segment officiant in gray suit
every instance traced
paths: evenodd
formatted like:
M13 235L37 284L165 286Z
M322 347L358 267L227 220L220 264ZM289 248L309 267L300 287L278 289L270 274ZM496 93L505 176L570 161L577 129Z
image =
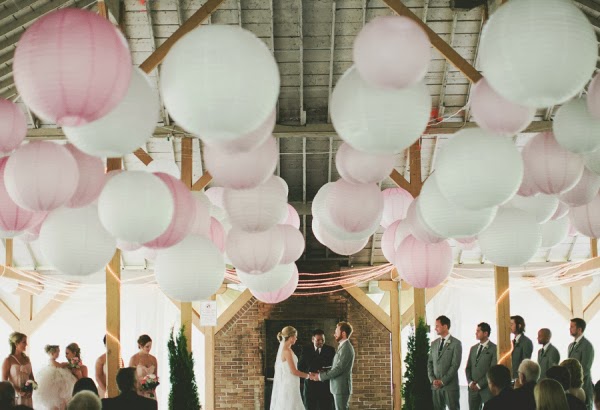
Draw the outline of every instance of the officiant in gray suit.
M314 381L330 381L330 390L334 397L335 407L336 410L345 410L349 409L349 402L352 391L352 370L355 357L354 349L349 339L353 331L352 326L347 322L341 322L337 324L334 335L335 339L338 343L337 351L333 359L333 363L331 369L325 372L310 374L310 379Z
M549 368L558 365L560 362L560 354L557 348L550 343L552 335L550 329L543 328L538 331L537 341L542 347L538 352L538 363L540 367L540 380L546 378L546 373Z
M591 373L591 369L594 359L594 349L590 341L585 338L583 334L586 328L586 322L580 318L573 318L570 323L570 333L574 340L569 346L568 351L568 357L579 361L583 369L583 389L586 395L586 406L588 410L593 410L593 385Z
M434 410L445 410L447 405L450 410L460 410L460 394L458 376L458 370L460 366L462 355L462 346L460 341L449 334L451 323L449 318L445 316L441 316L436 319L435 331L440 337L432 342L428 362L428 375L432 386L432 390Z
M497 346L489 340L491 328L488 323L483 322L477 325L476 334L476 338L480 342L471 347L466 368L466 375L468 383L469 403L469 410L481 410L483 405L493 396L489 389L487 379L487 373L490 368L497 364Z

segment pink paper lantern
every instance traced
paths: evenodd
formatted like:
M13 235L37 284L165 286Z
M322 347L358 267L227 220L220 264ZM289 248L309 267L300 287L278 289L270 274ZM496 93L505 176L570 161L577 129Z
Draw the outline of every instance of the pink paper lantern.
M409 18L402 16L379 16L374 19L364 26L355 39L353 53L353 59L362 78L373 86L381 88L401 88L408 87L422 80L427 72L428 66L431 59L431 45L427 35L421 26Z
M21 207L33 211L50 211L66 204L77 190L79 175L77 163L68 150L64 147L55 143L44 141L35 141L22 146L9 157L5 170L5 183L7 191L14 202Z
M275 138L269 138L261 145L255 149L247 152L243 152L229 153L218 148L205 145L204 158L206 167L212 176L215 183L226 188L239 189L247 189L254 188L263 183L272 175L276 168L278 156L278 150Z
M557 209L553 216L549 219L553 220L556 220L566 216L570 209L568 205L560 201Z
M210 207L210 203L207 203L202 199L193 194L198 194L198 192L191 192L194 198L196 209L194 222L190 230L189 234L194 235L199 235L207 237L209 236L211 222Z
M423 221L419 214L417 203L418 203L418 198L409 205L407 212L406 220L410 228L411 234L419 240L428 243L437 243L441 242L445 240L445 238L440 237L433 232Z
M414 199L410 193L402 188L389 188L382 191L384 201L384 205L381 223L381 225L385 228L389 227L394 221L400 220L406 218L409 205L413 202Z
M391 224L388 228L386 228L381 239L381 247L383 255L390 263L394 263L396 250L399 245L410 233L410 227L407 221L401 220L397 220Z
M598 193L600 189L600 176L590 171L589 169L585 168L582 176L579 182L570 190L559 196L561 201L568 205L573 207L582 206L592 201Z
M596 118L600 119L600 76L596 74L593 78L588 88L587 99L587 106L590 113Z
M527 197L535 195L541 192L537 186L536 186L531 173L528 169L526 161L524 164L524 168L523 179L517 193L518 195Z
M453 264L453 257L451 248L447 241L433 244L420 241L411 235L402 241L396 253L395 265L397 266L402 279L404 280L415 288L432 288L440 284L448 277L452 270Z
M76 208L85 206L91 203L98 198L107 179L104 170L104 163L100 158L94 157L84 153L71 144L66 144L65 147L71 154L76 161L79 173L79 181L75 193L67 203L66 206L72 208Z
M220 251L222 254L225 250L225 244L226 234L224 229L221 223L215 218L211 216L210 221L210 225L209 238L213 243Z
M109 21L90 11L73 8L65 8L46 14L29 27L18 42L14 57L13 68L15 84L24 102L41 118L63 126L79 126L101 118L115 108L126 94L131 77L132 61L125 39Z
M372 154L359 151L353 148L348 143L342 143L338 149L336 156L336 167L341 177L348 182L355 184L361 184L378 183L389 176L394 167L395 157L393 154L389 155L381 154Z
M196 216L196 202L188 188L181 181L166 173L157 172L153 174L161 179L169 189L173 199L174 209L172 219L166 231L158 237L150 242L144 243L144 247L155 249L168 248L182 241L189 233L194 224Z
M268 139L269 139L274 129L276 121L276 110L273 110L267 119L255 130L247 134L228 142L216 144L214 146L223 152L236 153L247 152L255 149L264 143ZM212 145L214 142L208 138L203 141L208 145Z
M286 225L290 225L297 229L301 228L300 227L300 218L298 213L294 207L288 203L287 206L288 212L286 216L281 220L280 224Z
M278 225L278 227L282 233L284 245L284 249L282 257L278 264L287 264L292 263L299 259L305 248L305 241L301 232L296 228L290 225Z
M521 106L507 100L492 89L486 79L482 78L472 87L470 100L472 116L481 128L496 133L506 135L514 135L524 130L531 122L534 119L536 108Z
M568 151L558 144L552 132L543 132L533 137L525 146L522 152L525 168L531 173L531 177L534 183L538 188L540 192L551 195L554 194L561 194L573 188L580 179L583 173L584 165L583 159L578 155Z
M299 281L299 275L297 266L296 266L292 275L288 282L283 287L276 291L263 293L264 292L258 292L251 289L250 290L253 296L260 301L264 303L273 304L279 303L287 299L294 293L297 288Z
M231 262L237 269L250 274L258 274L270 271L277 266L282 258L284 251L284 238L283 231L276 226L264 232L250 233L238 228L232 228L227 237L225 247L225 251Z
M383 209L383 197L379 188L376 184L353 184L341 179L332 184L326 199L326 203L332 222L342 229L349 232L358 232L363 231L373 225L375 221L380 222Z
M338 255L352 255L358 252L364 248L368 242L369 237L355 240L341 240L333 236L321 226L319 220L313 217L312 224L312 230L317 240Z
M570 209L569 216L571 223L575 228L580 233L591 238L596 238L600 237L600 193L588 204L578 207L574 207Z
M17 104L5 99L0 99L0 153L8 153L17 148L26 137L27 129L27 122L24 114Z

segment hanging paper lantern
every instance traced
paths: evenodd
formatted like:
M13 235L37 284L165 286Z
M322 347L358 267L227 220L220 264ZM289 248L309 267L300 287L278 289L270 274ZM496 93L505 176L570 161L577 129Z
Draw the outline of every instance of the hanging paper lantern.
M278 67L276 61L264 42L248 31L236 26L224 25L201 26L187 34L172 47L161 66L161 89L164 102L171 116L186 130L214 143L221 143L234 140L259 128L272 113L278 98L280 82Z
M395 265L397 265L402 279L411 285L415 288L431 288L440 284L448 277L452 270L453 264L453 257L451 248L447 241L443 241L438 243L428 243L420 241L411 234L401 242L396 253Z
M132 60L125 40L111 22L95 13L77 8L65 8L51 12L36 20L34 24L27 29L18 42L13 61L13 70L15 83L20 95L27 106L41 118L63 126L80 126L99 119L113 110L126 94L132 71Z
M196 213L195 211L196 216L194 220L194 223L191 227L189 234L209 236L211 222L210 209L210 202L204 193L200 191L192 191L191 193L195 203Z
M594 151L600 148L600 120L592 116L588 109L585 98L579 98L568 102L561 106L556 112L553 123L553 129L556 140L562 147L569 151L576 153L585 153Z
M600 193L589 203L579 207L574 207L570 209L569 216L571 223L576 229L580 233L591 238L596 238L600 237Z
M287 206L288 212L286 216L279 222L280 224L289 225L293 226L294 228L299 229L300 227L300 218L298 213L294 207L288 203Z
M279 265L267 272L259 274L250 274L237 269L236 272L238 277L243 285L257 292L265 293L277 291L287 284L297 269L293 263L285 265Z
M496 265L501 266L519 266L529 261L540 247L542 238L541 228L534 215L520 209L514 208L500 208L493 223L484 231L478 237L479 244L483 253L487 259Z
M342 229L346 231L355 233L364 231L375 223L380 224L383 209L383 197L377 184L353 184L341 179L332 184L326 199L326 203L332 222Z
M559 204L557 209L553 216L549 219L554 220L556 220L561 218L567 215L568 214L570 209L568 205L561 201L559 201Z
M578 183L570 190L561 195L560 196L560 200L566 204L573 207L581 206L591 202L598 193L600 189L600 176L592 172L589 169L585 168L582 176Z
M25 139L27 132L27 122L24 114L17 104L5 99L0 99L0 153L9 153L18 147Z
M559 201L557 197L543 194L539 194L531 197L524 197L516 195L504 206L508 207L520 209L534 215L538 223L542 224L550 220L557 210L558 209Z
M446 238L441 237L431 230L423 220L419 210L418 202L419 202L418 196L409 206L407 213L406 221L409 225L411 234L421 241L429 243L439 243L446 239Z
M600 79L599 81L600 76L595 75L590 83L588 87L587 97L586 101L588 110L591 115L595 118L600 119Z
M395 155L373 154L364 153L353 148L348 144L342 143L338 149L336 156L336 167L341 177L348 182L355 184L361 184L378 183L389 176L394 167Z
M282 233L284 245L284 249L283 254L279 263L282 264L287 264L292 263L299 259L305 248L305 241L301 232L296 228L290 225L278 225L278 227Z
M482 30L479 52L480 68L485 74L491 86L505 98L515 103L536 108L553 106L564 102L578 93L584 87L596 68L597 42L594 30L584 13L570 1L560 0L520 0L507 3L494 12Z
M168 187L158 176L142 171L125 171L114 176L108 180L98 200L98 208L100 219L105 228L114 236L119 239L136 243L144 243L154 240L165 232L173 219L174 209L174 201Z
M232 154L235 153L248 152L253 150L264 144L271 136L275 127L277 113L275 109L274 109L269 116L258 128L247 134L228 142L220 143L216 143L210 139L205 142L208 144L215 144L214 146L221 151L227 152Z
M66 148L55 143L43 141L35 141L22 146L10 156L6 165L4 176L6 189L12 200L21 207L33 211L49 211L65 205L75 193L78 185L79 175L76 161Z
M563 241L567 236L569 228L569 218L565 216L561 218L556 220L551 220L541 225L542 233L542 242L541 246L549 248L557 245Z
M66 205L67 207L74 208L85 206L91 203L98 198L107 179L104 170L104 162L98 158L88 155L79 150L73 144L66 144L64 147L69 151L75 160L77 165L79 177L77 187L75 192Z
M528 171L527 162L523 161L524 168L523 179L519 188L517 192L518 195L527 197L535 195L541 192L535 184L535 180L534 182L530 169Z
M384 256L390 263L395 263L395 252L400 244L410 233L410 227L407 221L403 220L397 220L390 225L384 232L381 239L381 249Z
M369 237L356 239L340 239L336 236L332 235L324 226L321 226L321 222L317 218L313 218L312 223L312 230L315 237L319 242L329 248L330 250L339 255L352 255L358 252L364 248L368 242Z
M441 193L450 201L459 206L469 209L478 209L489 208L500 205L509 200L518 191L523 175L523 162L518 150L511 140L506 138L495 135L477 128L460 130L447 142L443 145L438 154L436 170L436 176Z
M225 231L222 225L218 220L211 216L210 221L209 239L215 244L222 254L225 250L225 244L226 236Z
M155 261L154 270L157 282L162 291L169 297L182 302L191 302L209 299L220 288L225 276L225 260L217 248L208 238L190 235L174 246L163 250L159 253Z
M131 252L139 250L142 246L140 244L124 241L117 239L116 243L116 247L122 251Z
M528 107L516 104L506 99L496 92L489 84L486 78L482 78L472 87L470 100L471 112L474 119L481 128L487 131L508 136L517 134L526 129L535 116L536 109L532 107ZM502 116L497 114L502 112Z
M381 226L385 228L389 227L393 222L405 218L407 213L408 208L413 199L412 195L407 191L402 188L389 188L382 191L382 193L384 200L384 205L381 223Z
M41 227L46 218L48 214L44 212L35 214L38 215L39 222L28 228L18 237L25 242L32 242L38 239L40 233Z
M282 231L276 226L266 231L253 233L247 232L239 228L234 228L228 233L225 246L225 251L232 264L239 270L252 274L259 274L269 271L279 264L284 252L284 237Z
M214 183L221 185L226 188L239 189L247 189L254 188L263 183L272 176L277 166L278 154L278 150L275 138L269 138L262 145L251 151L247 152L229 153L209 145L205 146L204 159L207 169L213 177Z
M558 144L552 132L543 132L530 139L523 149L523 159L534 183L538 188L540 192L551 195L556 194L561 194L573 188L580 179L583 173L584 163L579 155L569 152Z
M41 250L47 261L59 271L68 275L89 275L102 270L111 261L116 249L116 241L102 225L98 217L98 210L96 205L91 205L75 209L64 208L58 209L50 213L41 228L39 240Z
M223 203L224 189L223 187L209 187L205 192L206 197L208 198L213 205L217 207L222 208L224 207Z
M474 249L478 246L477 239L476 237L472 237L470 238L454 238L457 247L463 250L469 251Z
M160 250L155 248L141 247L139 251L143 258L148 261L155 261L158 255L159 251Z
M250 290L253 296L260 301L264 303L274 304L279 303L289 298L295 291L298 285L299 280L299 276L298 269L294 263L295 268L291 278L289 280L283 287L275 291L263 293L255 291L251 288Z
M289 194L289 188L287 183L284 179L279 176L275 175L273 175L273 179L281 184L283 191L284 189L286 199Z
M584 154L583 156L585 165L588 169L595 173L595 174L600 175L600 149L593 152Z
M429 121L431 106L431 97L425 84L421 82L407 88L399 89L384 89L371 86L361 78L355 67L351 67L338 81L333 91L330 104L331 119L336 131L343 140L359 151L374 154L393 154L401 152L419 138L424 131Z

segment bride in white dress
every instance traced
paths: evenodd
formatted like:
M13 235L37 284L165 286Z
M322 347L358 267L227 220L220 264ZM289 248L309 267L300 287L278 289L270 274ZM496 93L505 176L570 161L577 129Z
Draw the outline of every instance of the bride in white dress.
M280 343L275 363L275 368L273 388L270 407L270 410L305 410L300 391L300 377L308 379L309 374L299 371L297 368L298 359L290 347L297 342L297 331L293 326L288 326L278 333L277 337Z
M49 364L37 374L38 389L33 391L33 397L36 405L36 409L55 410L65 410L68 401L72 398L73 387L77 379L67 367L68 363L58 363L56 360L60 353L59 346L51 345L46 345L45 350L49 357Z

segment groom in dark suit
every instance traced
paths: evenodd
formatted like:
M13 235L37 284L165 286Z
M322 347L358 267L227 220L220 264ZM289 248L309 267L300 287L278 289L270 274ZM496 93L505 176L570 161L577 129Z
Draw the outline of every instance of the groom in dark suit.
M312 335L312 345L303 350L303 354L298 366L301 371L308 373L317 373L332 366L335 350L332 346L325 345L325 338L324 331L320 329L315 329ZM334 405L333 395L330 392L329 381L323 382L318 382L310 380L304 381L303 396L304 404L307 410L332 410Z

